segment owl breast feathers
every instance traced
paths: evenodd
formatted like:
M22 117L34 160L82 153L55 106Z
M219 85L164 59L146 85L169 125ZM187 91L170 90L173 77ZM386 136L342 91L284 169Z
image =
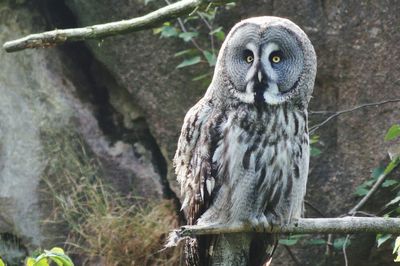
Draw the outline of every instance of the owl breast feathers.
M316 58L314 50L308 38L300 28L288 20L275 17L258 17L245 20L235 25L227 37L219 54L213 79L205 95L186 115L174 160L178 182L180 183L183 201L182 206L189 225L229 224L241 222L283 224L300 217L306 188L309 159L309 140L307 126L307 108L313 87L316 70ZM230 235L204 236L188 240L185 248L187 265L262 265L271 257L276 245L277 236L251 233L239 233Z

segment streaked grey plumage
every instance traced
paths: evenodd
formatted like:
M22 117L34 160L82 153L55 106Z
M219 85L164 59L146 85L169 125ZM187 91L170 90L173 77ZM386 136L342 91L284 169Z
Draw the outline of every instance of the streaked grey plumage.
M217 223L225 224L243 222L266 222L276 224L283 224L300 217L306 188L309 159L309 140L307 126L307 107L313 88L316 71L316 56L312 45L304 32L290 20L274 17L257 17L242 21L233 27L221 48L212 82L205 95L186 115L174 160L176 172L183 196L183 206L188 223L205 225ZM186 244L187 261L188 265L261 265L271 258L276 245L276 236L244 233L230 235L206 236L188 240Z

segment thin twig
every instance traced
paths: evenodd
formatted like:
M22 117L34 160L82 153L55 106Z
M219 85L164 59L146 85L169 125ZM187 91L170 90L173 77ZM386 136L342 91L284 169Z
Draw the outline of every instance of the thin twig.
M372 187L364 197L346 214L351 215L352 215L356 213L359 209L363 207L365 204L372 196L378 189L382 183L383 183L387 176L387 174L386 173L382 173Z
M308 206L322 217L324 218L327 216L325 215L316 207L308 201L306 200L304 200L304 204Z
M333 242L333 235L331 234L329 234L327 238L326 245L326 256L328 257L332 256Z
M379 217L379 215L375 215L367 212L361 211L355 211L354 214L357 215L363 215L369 217Z
M212 26L204 17L200 12L197 12L197 13L201 19L207 27L209 29L209 33L211 33L213 31L213 27ZM214 55L215 46L214 48L215 45L214 42L214 38L213 34L209 34L210 36L211 50Z
M334 118L338 117L340 115L358 110L367 107L377 106L389 103L400 102L400 98L396 98L396 99L387 100L378 102L362 104L351 108L335 112L330 116L322 122L316 125L310 127L310 134L312 134L321 127L327 123ZM327 111L310 111L310 114L322 114L331 113L333 112Z
M350 237L350 236L351 235L347 234L344 242L343 243L342 249L345 263L345 266L348 266L348 261L346 249L347 247L347 243Z
M101 39L106 37L138 31L151 28L162 23L186 14L192 13L195 10L202 4L210 2L210 0L182 0L161 8L146 15L140 17L114 22L89 26L81 28L76 28L50 31L36 34L32 34L17 40L6 42L2 47L8 52L14 52L29 48L51 47L69 41L78 41L90 39Z
M296 257L291 250L289 246L285 245L284 246L284 247L295 264L295 265L299 266L302 265L298 259Z

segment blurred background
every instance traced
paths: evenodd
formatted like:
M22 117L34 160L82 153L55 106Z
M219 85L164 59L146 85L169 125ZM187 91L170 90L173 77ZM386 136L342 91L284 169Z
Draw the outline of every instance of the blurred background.
M289 18L306 32L314 45L318 58L318 73L310 110L310 127L312 131L312 154L306 208L306 217L336 217L346 214L369 190L374 181L400 152L399 140L383 140L390 127L400 122L400 2L393 0L297 0L239 0L233 3L208 8L169 22L154 29L98 40L66 44L55 48L28 50L9 54L0 49L0 256L10 265L21 265L24 258L36 250L62 246L77 265L179 265L179 249L159 252L168 231L184 223L180 210L180 194L171 163L185 112L202 97L210 81L219 47L231 27L239 20L253 16L271 15ZM0 43L47 30L78 27L138 17L166 5L168 1L154 0L0 0ZM392 252L395 236L385 235L363 234L347 237L343 235L307 235L283 236L273 265L345 265L345 252L348 265L394 265ZM399 171L395 168L358 215L398 216Z

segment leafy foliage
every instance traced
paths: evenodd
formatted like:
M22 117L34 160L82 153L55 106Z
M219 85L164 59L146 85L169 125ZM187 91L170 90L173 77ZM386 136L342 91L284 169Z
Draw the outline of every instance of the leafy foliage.
M362 196L366 195L377 181L377 180L390 174L400 163L400 154L395 154L391 159L391 161L384 167L380 167L376 168L372 171L371 178L356 188L355 192L358 196ZM387 216L396 214L397 217L400 213L400 191L398 191L397 195L389 202L384 207L391 207L385 215ZM400 124L395 124L389 128L384 138L385 141L392 141L400 137ZM391 179L386 179L381 185L382 188L389 188L398 189L400 186L399 180ZM377 246L378 248L394 236L390 234L378 234L376 237ZM397 253L397 258L396 256L395 262L400 262L400 237L397 237L395 241L394 246L393 253Z
M319 142L320 144L320 139L318 135L312 135L310 138L310 156L314 157L318 157L322 152L317 146Z
M163 24L163 26L153 30L153 34L159 34L161 38L172 38L179 39L188 44L190 43L193 48L184 50L176 53L174 57L183 57L183 61L175 68L182 68L192 66L198 64L206 64L211 68L208 72L197 76L192 79L195 81L211 78L213 70L217 60L217 52L216 48L220 46L226 35L222 26L216 25L215 21L217 13L221 8L225 9L229 9L235 6L234 1L223 5L219 6L211 2L205 10L199 10L184 19L179 19L174 23L168 22ZM145 0L146 4L155 0Z
M51 261L57 264L57 266L74 266L74 265L71 259L65 254L63 249L58 247L53 247L50 251L46 250L35 258L31 257L28 257L25 262L25 266L49 266Z
M379 177L381 175L384 173L385 168L381 167L376 167L378 168L374 168L371 174L371 178L369 180L365 181L360 185L356 187L355 194L358 196L363 196L367 194L373 185Z
M45 250L41 253L34 257L27 257L25 260L25 266L50 266L52 261L53 262L58 266L74 266L74 264L68 255L65 254L63 249L59 247L55 247L50 250ZM6 265L0 257L0 266L6 266Z

